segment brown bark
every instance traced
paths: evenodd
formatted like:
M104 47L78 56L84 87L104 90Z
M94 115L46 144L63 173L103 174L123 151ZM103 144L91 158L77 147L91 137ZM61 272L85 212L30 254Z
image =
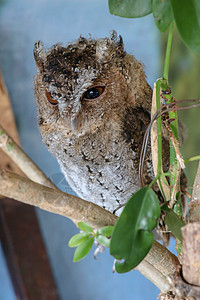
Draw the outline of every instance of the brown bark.
M14 141L19 144L19 140L12 111L11 107L7 90L4 84L3 79L1 73L0 74L0 124L4 124L4 127L8 130L10 137L11 135ZM0 151L0 166L1 168L9 170L22 175L23 174L14 162L11 160L9 158L6 154L1 148ZM1 128L0 131L1 133Z

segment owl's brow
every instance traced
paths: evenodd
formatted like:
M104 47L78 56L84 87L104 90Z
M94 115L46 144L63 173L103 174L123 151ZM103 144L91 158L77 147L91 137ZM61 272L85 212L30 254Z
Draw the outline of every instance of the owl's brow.
M49 83L51 83L49 84L54 83L55 87L57 88L61 87L61 88L65 87L65 88L69 86L67 84L63 84L59 83L59 87L57 86L56 85L56 81L53 73L51 76L52 80L51 78ZM45 87L45 85L42 86Z
M56 86L56 81L54 75L55 74L51 74L51 78L52 78L50 81L50 83L54 83L56 88L68 88L70 87L66 84L63 84L59 83L59 87ZM124 109L124 106L120 103L118 101L118 106L123 109ZM44 85L41 86L44 88L46 88L46 86Z

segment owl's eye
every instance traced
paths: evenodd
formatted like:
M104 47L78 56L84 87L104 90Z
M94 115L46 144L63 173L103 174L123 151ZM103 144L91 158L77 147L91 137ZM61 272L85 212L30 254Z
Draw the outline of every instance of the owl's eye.
M46 96L47 98L50 103L50 104L55 105L59 104L58 103L58 101L52 98L51 93L46 90L46 92L45 90Z
M93 87L88 90L84 93L83 98L85 100L90 100L97 99L104 91L105 87L103 86L96 86L94 87Z

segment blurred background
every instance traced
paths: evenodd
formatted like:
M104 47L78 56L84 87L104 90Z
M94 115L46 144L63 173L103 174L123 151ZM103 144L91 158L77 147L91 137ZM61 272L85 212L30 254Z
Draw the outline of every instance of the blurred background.
M0 67L10 96L21 143L24 150L43 171L61 189L69 193L74 193L65 181L54 158L50 155L41 141L37 125L36 106L34 100L33 82L36 70L32 52L35 41L42 40L45 46L49 47L58 42L64 45L71 41L75 40L81 35L87 38L90 33L95 39L109 36L109 32L114 29L124 38L125 50L143 62L148 81L151 86L158 77L162 75L163 51L166 41L166 35L161 36L156 28L152 15L139 19L124 19L110 15L107 0L37 0L33 1L21 0L2 0L0 4ZM126 274L112 274L113 259L109 256L108 251L98 256L98 260L94 261L92 252L81 262L74 264L72 261L74 250L66 246L70 237L78 232L74 224L67 218L36 209L39 222L57 287L61 300L112 299L118 300L123 298L129 300L156 299L160 291L137 271ZM198 98L200 94L200 87L197 81L200 67L199 58L188 50L178 38L174 38L170 79L175 96L180 99L193 98ZM188 136L183 151L186 158L197 154L200 147L199 131L200 125L199 110L194 109L179 113L180 117L188 127ZM0 300L15 300L16 298L11 282L2 249L0 243ZM196 163L193 163L188 172L191 185L195 173Z

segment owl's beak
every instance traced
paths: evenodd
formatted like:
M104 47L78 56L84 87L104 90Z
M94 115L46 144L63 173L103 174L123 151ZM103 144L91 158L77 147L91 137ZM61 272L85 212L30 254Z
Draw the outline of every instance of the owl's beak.
M73 132L74 130L75 132L76 126L76 119L73 119L71 116L70 119L70 126Z
M81 106L79 103L78 105L74 105L74 106L71 110L69 114L69 118L70 124L72 131L75 131L79 129L81 124L81 115L80 117Z
M79 115L75 115L77 116L71 116L70 119L70 126L72 131L74 132L80 129L81 121L81 119Z

